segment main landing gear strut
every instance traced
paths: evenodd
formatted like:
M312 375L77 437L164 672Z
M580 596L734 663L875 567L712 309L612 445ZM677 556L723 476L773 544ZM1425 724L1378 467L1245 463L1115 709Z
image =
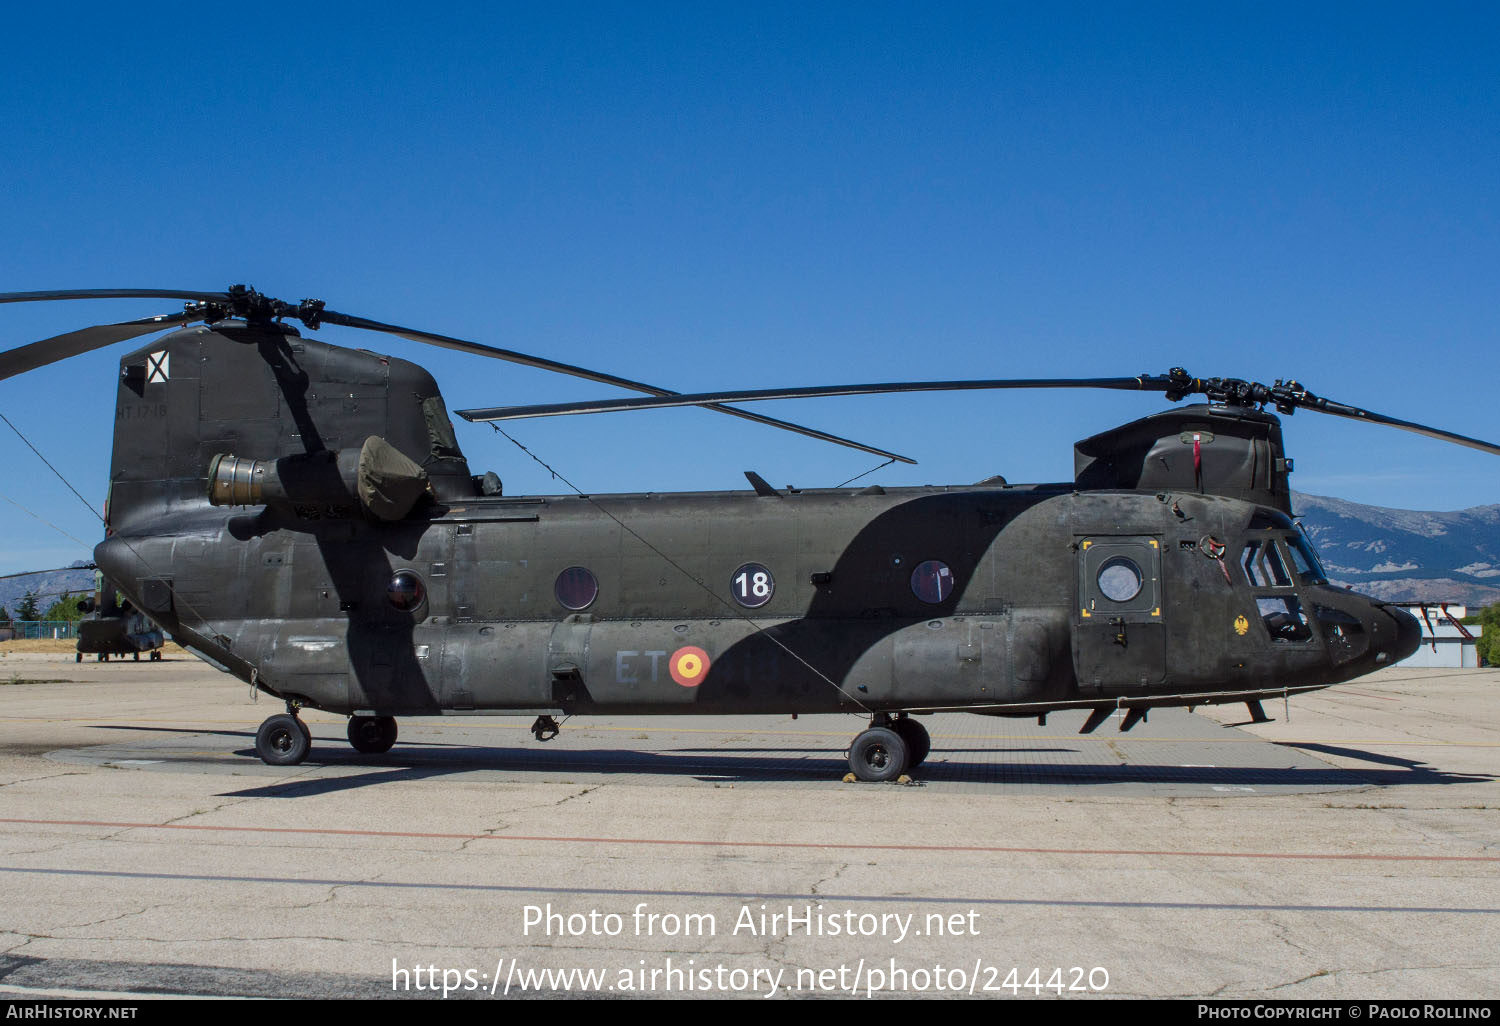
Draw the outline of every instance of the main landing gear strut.
M920 765L930 752L930 736L924 726L906 714L877 713L872 717L870 727L856 736L849 749L849 765L854 776L861 781L884 782L896 780L905 772Z
M311 735L308 728L299 716L300 706L288 701L287 712L269 717L259 728L256 738L256 753L268 765L285 766L300 764L310 752ZM398 732L396 720L389 716L356 716L349 719L347 734L350 743L356 751L365 754L380 754L389 750L397 740Z
M300 764L306 757L310 749L311 740L310 731L297 714L300 706L288 701L286 713L271 716L263 722L257 732L255 746L257 755L267 764L275 766L286 766Z
M347 733L350 744L359 752L365 754L380 754L389 750L397 740L398 732L396 720L389 716L356 716L351 717L348 724Z

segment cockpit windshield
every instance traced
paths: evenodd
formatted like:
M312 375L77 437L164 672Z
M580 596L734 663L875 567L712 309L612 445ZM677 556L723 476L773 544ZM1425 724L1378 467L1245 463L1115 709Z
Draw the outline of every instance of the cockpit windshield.
M1249 536L1241 553L1240 563L1246 582L1256 589L1288 588L1297 585L1321 585L1327 583L1326 574L1310 541L1302 530L1283 514L1267 510L1258 510L1252 518L1249 527Z
M1326 576L1315 552L1307 538L1299 532L1285 536L1286 545L1297 571L1300 582L1304 584L1327 584Z

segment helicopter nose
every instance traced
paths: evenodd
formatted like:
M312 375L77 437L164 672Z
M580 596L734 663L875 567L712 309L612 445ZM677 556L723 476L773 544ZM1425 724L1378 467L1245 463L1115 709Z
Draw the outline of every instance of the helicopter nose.
M1384 611L1394 619L1396 628L1396 634L1390 663L1399 662L1414 654L1421 645L1422 633L1421 625L1417 618L1404 610L1393 607L1386 607Z

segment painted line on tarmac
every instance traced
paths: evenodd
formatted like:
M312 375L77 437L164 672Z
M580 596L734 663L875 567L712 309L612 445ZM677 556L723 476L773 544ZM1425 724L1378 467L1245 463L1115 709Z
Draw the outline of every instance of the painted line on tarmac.
M1097 899L1073 899L899 896L888 894L819 894L631 888L567 887L490 884L195 874L0 866L0 873L74 877L174 881L384 889L564 895L571 896L725 899L741 901L866 902L982 906L1022 906L1203 911L1253 911L1500 915L1500 907L1478 907L1278 904L1203 902L1126 901Z
M209 832L443 840L615 845L670 846L745 849L749 848L954 853L1029 854L1077 856L1120 856L1332 861L1500 863L1500 856L1478 856L1417 854L1325 853L1141 850L1127 849L1084 849L963 845L861 844L842 842L812 842L547 836L281 827L103 821L88 821L0 818L0 824L118 829L175 830Z

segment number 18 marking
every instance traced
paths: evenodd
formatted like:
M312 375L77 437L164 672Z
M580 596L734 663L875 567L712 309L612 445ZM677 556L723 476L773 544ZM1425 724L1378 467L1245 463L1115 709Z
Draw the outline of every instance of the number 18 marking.
M757 563L746 563L738 569L732 579L731 591L736 601L746 608L758 608L769 602L774 593L775 584L773 575L766 567Z

